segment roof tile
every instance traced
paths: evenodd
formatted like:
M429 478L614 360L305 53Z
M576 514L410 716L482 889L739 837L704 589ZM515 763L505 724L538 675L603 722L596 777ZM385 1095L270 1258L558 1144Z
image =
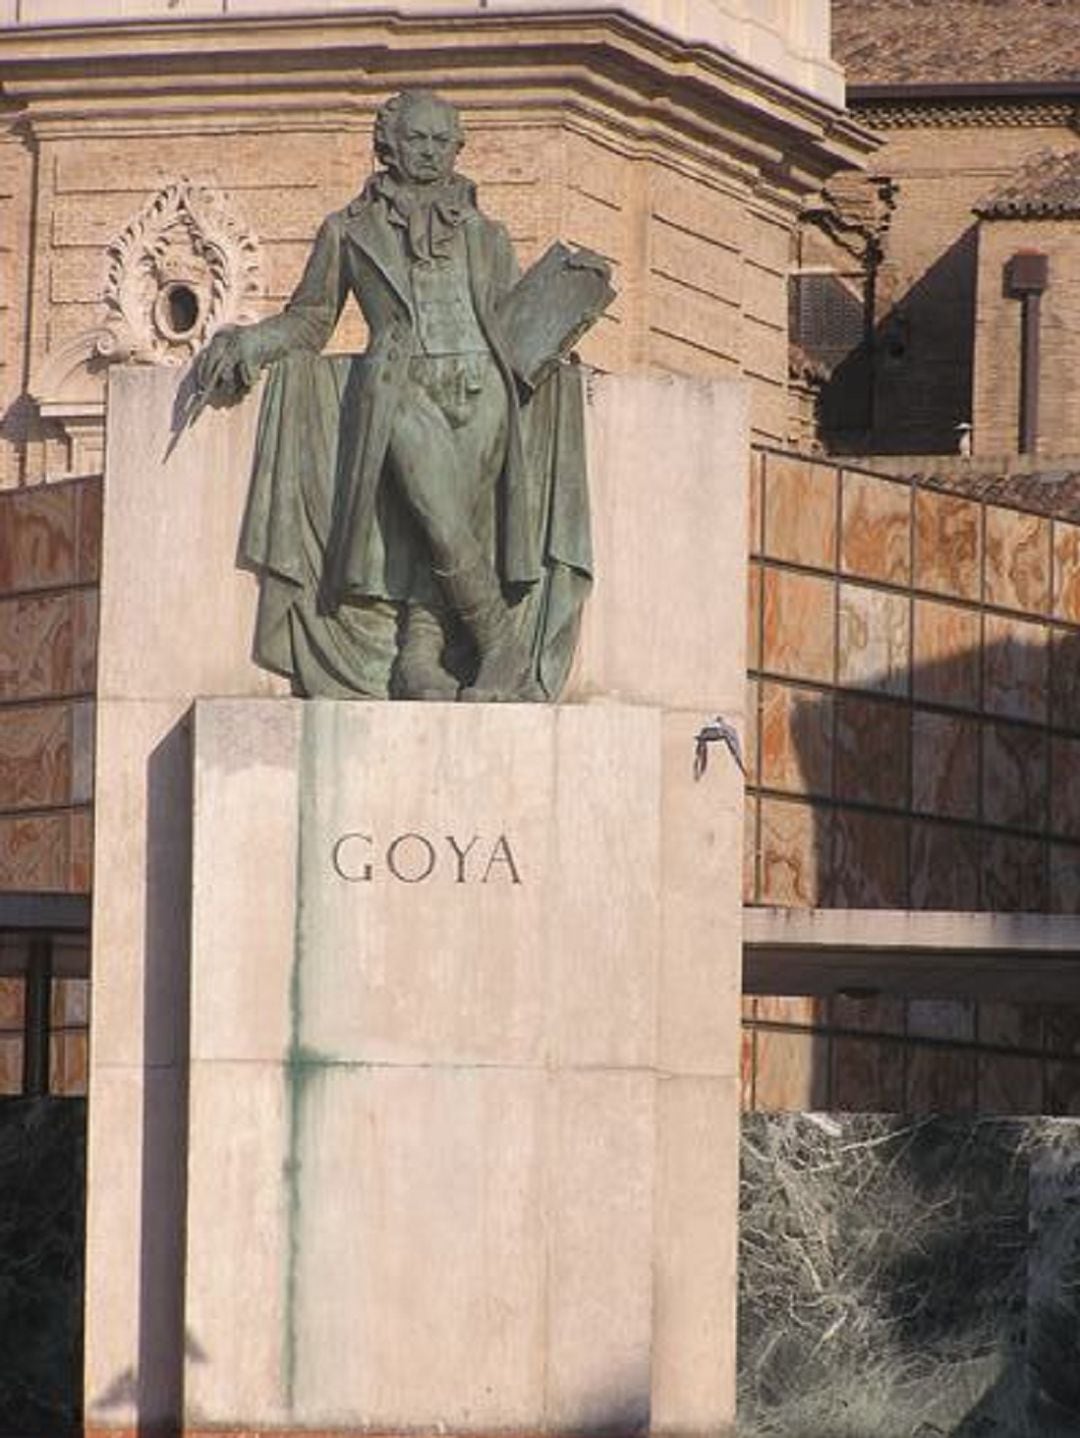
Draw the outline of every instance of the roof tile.
M1029 159L1009 179L974 206L975 212L985 218L1013 218L1036 217L1060 218L1080 216L1080 149L1066 151L1043 150Z
M966 85L1080 80L1080 3L1076 0L832 0L833 56L845 67L849 85L868 86L907 84Z

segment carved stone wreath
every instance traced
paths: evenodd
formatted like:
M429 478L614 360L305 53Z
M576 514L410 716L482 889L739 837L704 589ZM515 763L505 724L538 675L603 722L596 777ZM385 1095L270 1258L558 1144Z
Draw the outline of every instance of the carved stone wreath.
M107 312L103 331L97 336L96 351L107 359L149 363L182 364L222 325L256 319L253 303L262 290L260 245L219 191L181 179L166 184L108 246L104 300Z

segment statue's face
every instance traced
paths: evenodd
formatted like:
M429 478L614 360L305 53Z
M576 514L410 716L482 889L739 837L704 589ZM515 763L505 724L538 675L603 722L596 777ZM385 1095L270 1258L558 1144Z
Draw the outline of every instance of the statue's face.
M419 185L429 185L444 180L451 174L460 143L454 113L448 106L423 98L405 107L399 117L394 133L395 167L407 182Z

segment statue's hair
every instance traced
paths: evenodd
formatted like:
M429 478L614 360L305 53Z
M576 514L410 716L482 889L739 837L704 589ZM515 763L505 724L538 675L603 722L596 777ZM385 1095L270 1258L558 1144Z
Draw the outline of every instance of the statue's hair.
M392 164L396 154L395 132L404 115L418 102L433 103L446 111L451 117L459 151L464 143L464 132L459 113L454 105L433 91L425 89L410 89L397 94L383 104L377 112L374 127L374 147L377 160L384 165Z

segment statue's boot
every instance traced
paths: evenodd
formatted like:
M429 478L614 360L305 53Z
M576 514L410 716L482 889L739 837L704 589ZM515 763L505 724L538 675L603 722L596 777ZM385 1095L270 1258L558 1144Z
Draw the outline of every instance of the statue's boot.
M453 701L458 697L458 682L443 666L442 660L446 647L446 637L442 617L430 607L411 603L405 613L403 642L395 661L392 688L396 697L410 700Z
M474 642L479 656L479 666L471 685L461 690L459 698L466 702L497 702L544 699L543 691L533 677L530 655L521 643L492 566L481 555L468 563L450 571L436 571L437 579Z

